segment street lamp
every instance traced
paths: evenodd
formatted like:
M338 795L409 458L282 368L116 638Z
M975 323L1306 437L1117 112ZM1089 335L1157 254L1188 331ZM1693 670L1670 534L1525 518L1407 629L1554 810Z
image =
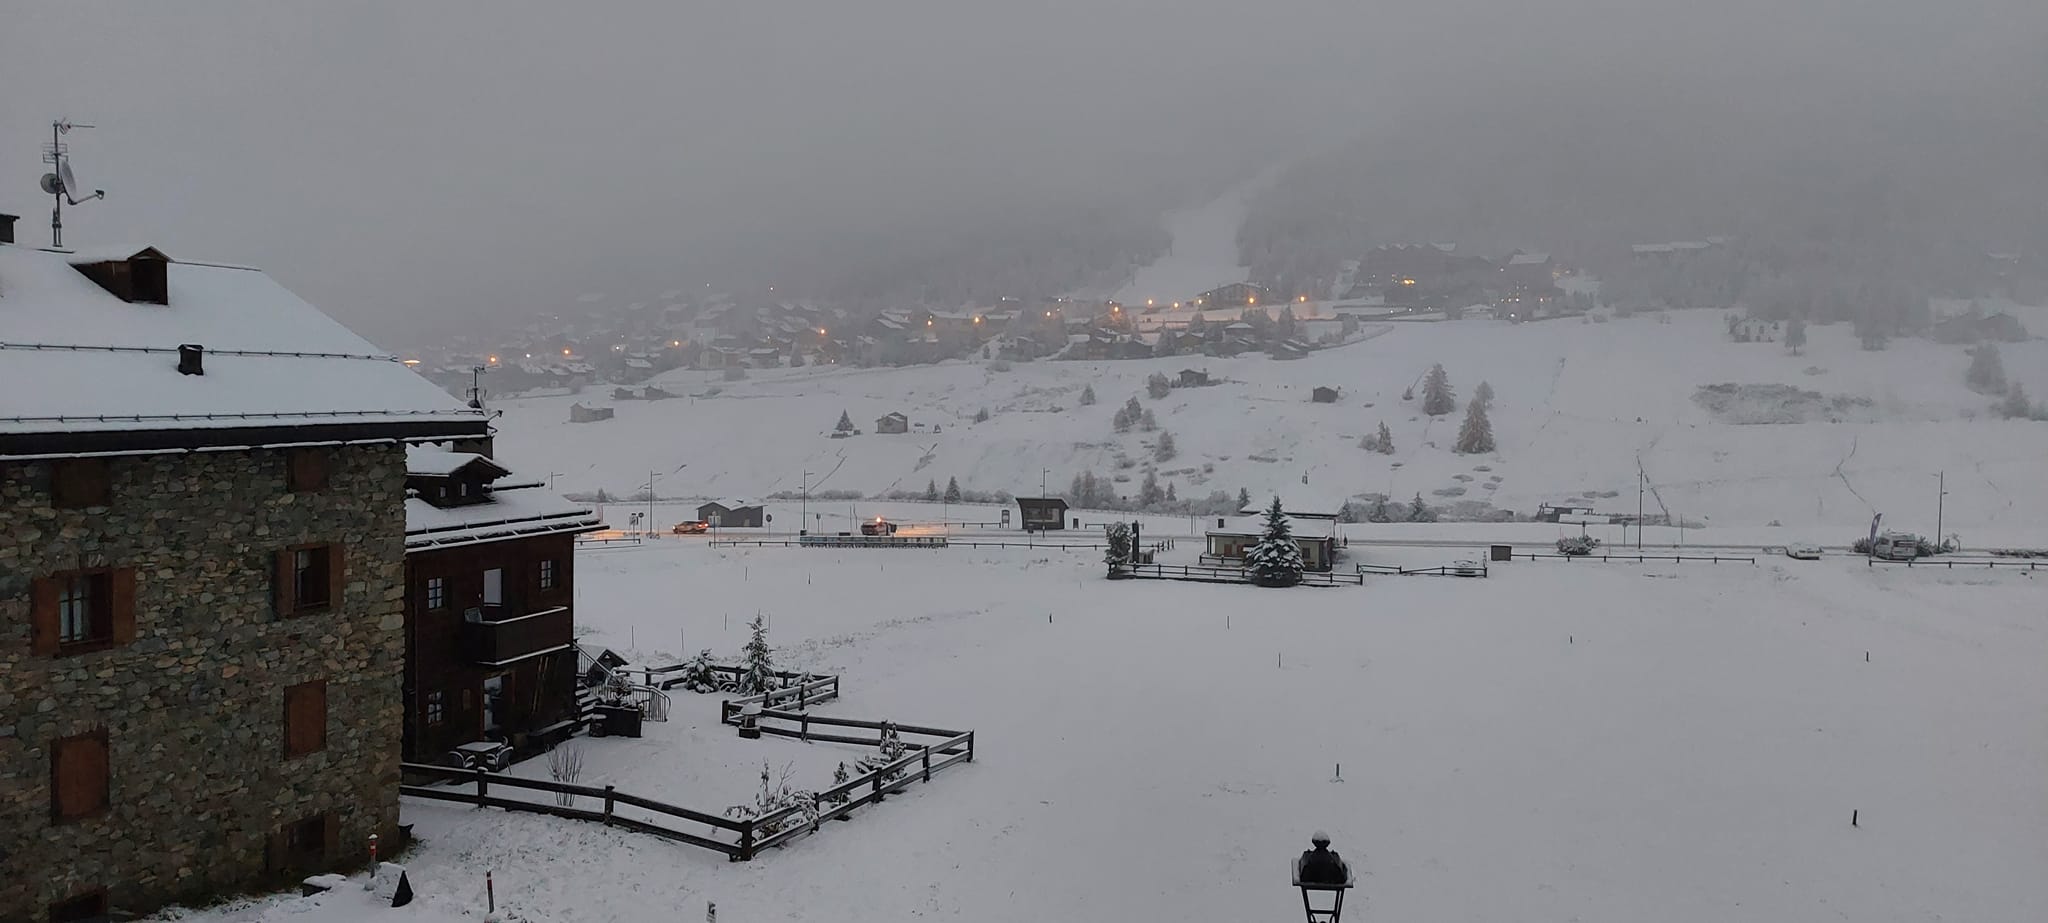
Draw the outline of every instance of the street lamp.
M1945 471L1937 473L1938 483L1937 510L1937 525L1935 537L1935 544L1937 549L1942 549L1944 542L1942 533L1943 511L1946 493L1945 486Z

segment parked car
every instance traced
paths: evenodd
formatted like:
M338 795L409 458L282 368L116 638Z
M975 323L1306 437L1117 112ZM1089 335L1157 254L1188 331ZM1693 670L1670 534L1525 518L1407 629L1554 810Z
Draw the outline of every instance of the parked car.
M1920 556L1922 541L1919 536L1905 533L1886 533L1877 537L1871 548L1871 553L1874 557L1890 560L1911 560Z
M699 534L708 532L709 528L708 522L703 520L691 520L677 523L672 530L673 534L683 535L688 534Z
M1478 561L1468 560L1457 560L1451 566L1451 572L1454 576L1465 577L1482 577L1486 575L1486 566Z
M1785 545L1784 554L1788 557L1800 560L1818 560L1822 557L1823 549L1818 544L1804 543Z
M861 523L861 534L869 536L883 536L894 535L898 529L898 525L878 517L872 521Z

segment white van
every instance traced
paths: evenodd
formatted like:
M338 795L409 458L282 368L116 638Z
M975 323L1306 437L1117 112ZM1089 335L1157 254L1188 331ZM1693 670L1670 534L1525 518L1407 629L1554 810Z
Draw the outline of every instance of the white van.
M1886 533L1877 537L1872 546L1872 556L1888 560L1911 560L1918 557L1921 539L1917 536L1903 533Z

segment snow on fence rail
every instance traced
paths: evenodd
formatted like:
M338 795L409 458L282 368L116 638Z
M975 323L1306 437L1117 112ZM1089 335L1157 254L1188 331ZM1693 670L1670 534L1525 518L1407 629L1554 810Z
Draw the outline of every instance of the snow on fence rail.
M1250 582L1249 574L1244 568L1237 566L1176 565L1171 564L1128 564L1119 566L1113 577L1117 579L1145 579L1216 583L1245 584ZM1309 571L1301 574L1300 585L1311 586L1363 585L1362 574Z
M964 540L933 536L805 536L800 538L780 539L751 539L715 540L708 543L712 547L878 547L958 548L1073 549L1103 549L1107 544L1100 542L1062 542L1028 541L1024 542L980 539ZM1153 545L1156 551L1161 545Z
M1553 560L1576 561L1627 562L1639 563L1654 562L1698 562L1755 564L1755 558L1748 556L1716 555L1654 555L1609 553L1578 555L1570 555L1551 553L1517 553L1510 556L1514 560Z
M461 769L430 764L403 763L400 768L412 778L426 777L430 782L401 783L400 792L407 796L603 823L724 853L731 861L749 861L766 849L818 832L825 820L846 820L854 809L879 802L917 782L929 783L933 774L974 758L974 731L961 732L909 725L892 725L900 736L937 738L923 743L904 738L904 756L818 793L810 823L789 823L809 805L794 805L755 818L733 819L623 792L610 785L600 787L500 775L481 769ZM765 710L756 716L762 733L814 741L879 746L882 722ZM809 731L811 726L876 729L875 738ZM602 806L598 809L576 807L576 798L591 798ZM797 730L765 724L768 719L798 722ZM721 702L721 715L737 717L739 709ZM567 795L571 804L559 804L553 796ZM473 792L450 786L474 784Z
M1901 565L1910 568L1916 566L1920 567L1953 569L1959 566L1966 568L1985 568L1989 569L2004 568L2025 570L2048 569L2048 561L2025 559L2000 560L1992 559L1962 559L1930 558L1895 560L1866 556L1866 563L1869 568L1879 565Z

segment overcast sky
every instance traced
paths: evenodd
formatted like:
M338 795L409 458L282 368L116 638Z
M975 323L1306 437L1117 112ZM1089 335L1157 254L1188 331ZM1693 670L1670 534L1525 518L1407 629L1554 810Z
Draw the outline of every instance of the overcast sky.
M23 214L22 238L46 242L49 198L35 194L38 146L56 115L101 126L70 137L79 179L109 196L66 215L70 243L152 242L176 256L255 263L370 336L397 341L435 321L495 310L525 315L591 292L634 301L686 282L756 279L834 242L982 221L1053 202L1118 201L1167 184L1178 194L1368 131L1397 129L1400 112L1511 94L1540 77L1547 87L1641 85L1645 94L1810 88L1818 106L1829 92L2041 93L2045 3L2022 0L1403 0L1261 3L1037 0L1033 2L239 3L0 3L0 211Z

